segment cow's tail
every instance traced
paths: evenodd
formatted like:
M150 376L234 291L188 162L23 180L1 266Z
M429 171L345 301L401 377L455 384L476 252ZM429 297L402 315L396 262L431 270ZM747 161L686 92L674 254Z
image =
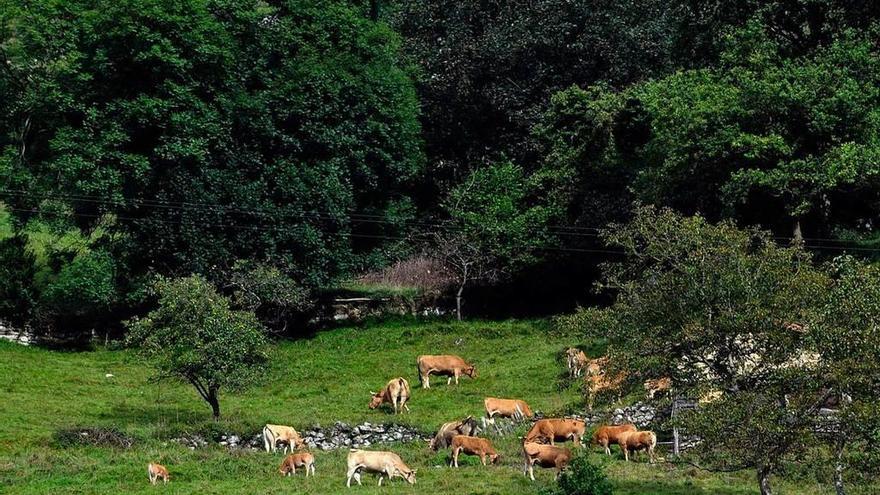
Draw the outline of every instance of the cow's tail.
M651 449L654 449L656 447L657 439L656 435L654 432L650 432L650 443Z
M275 442L274 436L271 430L268 426L264 426L263 433L264 447L266 452L270 452L270 446L274 446Z

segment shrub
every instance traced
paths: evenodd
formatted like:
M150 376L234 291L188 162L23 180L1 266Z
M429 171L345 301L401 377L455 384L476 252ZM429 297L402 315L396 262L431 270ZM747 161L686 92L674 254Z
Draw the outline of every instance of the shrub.
M107 447L125 449L130 448L134 442L134 438L114 428L96 427L73 427L59 430L54 433L54 443L61 448L69 447L88 446Z
M543 495L612 495L612 487L603 469L600 465L592 463L586 455L581 454L573 458L566 470L564 470L558 480L556 487L544 491Z

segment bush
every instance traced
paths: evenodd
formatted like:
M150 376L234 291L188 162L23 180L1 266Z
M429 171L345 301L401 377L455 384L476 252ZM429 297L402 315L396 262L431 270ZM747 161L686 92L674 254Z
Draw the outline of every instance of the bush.
M612 495L612 487L602 467L591 462L587 455L582 454L574 457L567 468L558 479L557 486L542 493L545 495Z
M54 443L60 448L84 446L88 446L107 447L125 449L130 448L134 442L134 438L114 428L94 427L74 427L72 428L67 428L56 431L54 435Z

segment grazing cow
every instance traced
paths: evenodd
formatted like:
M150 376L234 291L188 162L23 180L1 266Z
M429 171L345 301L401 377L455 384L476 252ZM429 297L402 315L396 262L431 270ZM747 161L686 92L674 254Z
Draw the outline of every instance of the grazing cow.
M667 393L671 390L672 382L670 377L664 377L660 378L647 380L643 383L646 393L646 400L653 400L658 393Z
M534 415L527 403L524 401L516 399L500 399L491 397L484 400L486 416L483 420L484 429L488 423L495 426L497 433L501 432L500 428L495 424L495 417L510 418L513 420L520 420L533 417Z
M451 466L458 467L458 458L461 452L463 452L468 455L479 455L481 462L485 467L487 456L493 464L497 464L500 460L500 456L494 448L489 440L482 438L461 435L457 435L452 438L451 448L452 446L452 457Z
M555 441L565 441L571 439L577 445L582 445L582 438L584 434L586 426L584 421L573 419L542 419L535 422L524 438L524 442L531 443L545 441L549 441L550 445L555 445Z
M296 452L298 453L288 455L282 462L280 466L280 474L290 476L295 475L297 467L305 467L305 476L308 477L310 472L313 476L315 472L315 459L312 453L306 452Z
M297 448L303 447L304 443L302 439L295 429L289 426L266 424L263 430L263 439L266 452L276 452L278 443L284 443L285 447L282 449L282 453L292 452Z
M477 423L473 416L469 416L462 420L444 423L430 442L430 448L435 451L441 448L445 448L450 445L452 438L457 435L474 436L478 430Z
M161 477L164 485L168 483L170 476L168 470L162 465L155 463L148 463L148 475L150 484L155 485Z
M523 442L524 466L524 475L527 473L531 480L535 480L533 468L536 463L539 467L552 468L556 468L556 477L558 478L562 470L567 466L571 459L573 453L569 449L529 442Z
M452 355L420 355L417 360L420 382L423 388L430 388L429 377L432 374L448 377L447 385L454 379L457 386L459 382L459 376L466 375L472 378L476 378L476 373L475 366L468 363L458 356Z
M654 463L654 451L657 441L655 433L651 431L634 431L622 433L619 437L618 441L622 451L624 452L625 460L629 462L629 453L634 453L640 450L646 450L648 454L650 463Z
M391 403L395 414L400 414L404 409L409 412L409 408L406 404L410 396L410 387L407 380L401 377L397 377L389 381L384 388L377 393L370 392L372 397L368 408L375 409L384 403Z
M571 348L571 347L566 350L566 359L570 377L579 377L587 367L588 359L584 352L576 348Z
M594 375L599 375L604 373L610 359L606 356L603 357L591 359L587 359L585 366L587 376Z
M621 386L626 377L623 373L619 373L613 376L609 376L605 371L599 374L588 374L585 378L585 385L587 393L587 403L588 411L592 411L595 398L600 392L608 390L614 390L618 392L617 400L620 401L620 392Z
M396 476L404 478L408 483L412 484L416 483L415 475L417 471L409 468L396 453L384 451L368 451L351 449L347 458L347 483L348 488L353 477L361 486L360 471L366 471L379 473L379 478L378 485L381 486L383 478L387 476L390 479Z
M593 435L592 444L595 445L597 444L603 446L606 454L611 456L610 445L615 444L619 444L619 439L622 434L626 432L632 432L637 431L636 426L630 423L626 424L620 425L608 425L600 426Z

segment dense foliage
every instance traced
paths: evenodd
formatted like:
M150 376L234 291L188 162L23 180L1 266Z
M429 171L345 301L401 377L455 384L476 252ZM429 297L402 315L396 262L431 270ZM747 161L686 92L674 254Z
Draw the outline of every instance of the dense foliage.
M219 394L221 389L241 389L252 383L265 372L268 362L267 343L263 328L251 312L231 310L229 301L201 277L193 276L172 280L159 279L152 288L158 297L158 307L142 318L135 318L128 323L129 333L126 341L133 346L156 368L159 378L176 378L190 383L211 407L215 418L220 416Z
M601 465L591 462L588 455L582 453L573 457L571 461L558 478L556 487L545 489L539 492L543 495L611 495L613 491L612 486Z

